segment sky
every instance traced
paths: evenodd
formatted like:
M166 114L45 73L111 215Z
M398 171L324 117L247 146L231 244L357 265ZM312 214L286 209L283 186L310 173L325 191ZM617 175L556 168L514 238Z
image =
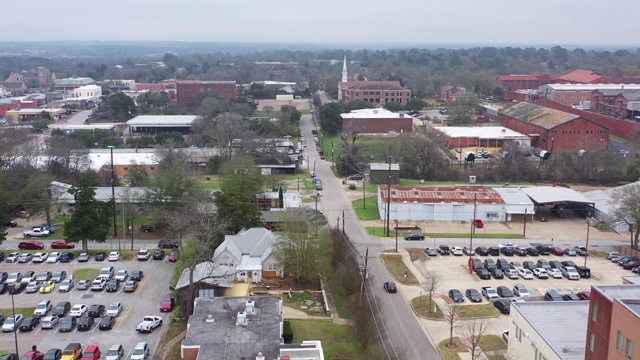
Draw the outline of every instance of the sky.
M534 1L512 0L394 0L390 1L370 0L155 0L115 0L94 2L83 0L30 0L28 16L4 16L0 24L0 32L4 41L103 40L126 40L277 43L424 44L505 45L567 45L621 47L625 46L634 47L639 44L640 22L625 14L640 14L640 1L626 0L538 0Z

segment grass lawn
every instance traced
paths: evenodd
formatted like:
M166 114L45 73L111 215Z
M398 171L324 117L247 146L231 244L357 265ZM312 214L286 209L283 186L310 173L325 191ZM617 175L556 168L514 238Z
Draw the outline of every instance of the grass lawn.
M439 343L438 347L442 355L444 360L457 360L461 359L457 352L468 352L468 348L464 345L458 337L453 337L453 346L450 348L448 347L449 343L449 339L445 339Z
M487 317L492 317L499 314L497 310L492 304L476 304L472 305L459 305L455 306L455 311L457 316L462 319L468 318Z
M505 233L498 233L494 234L490 233L482 234L484 233L476 233L473 238L499 238L516 239L520 239L524 238L521 234ZM470 233L424 233L423 235L434 238L468 238Z
M15 313L17 314L21 314L26 318L32 316L35 310L35 307L25 307L23 308L15 308ZM12 315L14 311L10 308L7 309L0 309L0 313L4 314L5 319Z
M606 251L596 250L589 250L589 254L594 257L601 258L605 258L607 257L607 253Z
M503 355L497 354L499 355L491 355L487 356L487 359L490 360L507 360L507 358Z
M330 316L330 313L326 313L323 311L312 311L313 308L318 306L320 302L320 298L315 298L310 294L312 293L304 291L306 292L292 292L291 297L287 295L283 296L283 305L302 311L309 315L318 316ZM309 304L306 303L309 301L313 302Z
M290 320L294 336L293 335L292 343L300 343L305 340L314 339L322 341L325 357L327 359L335 358L350 359L362 358L362 349L360 344L352 338L350 325L336 324L330 322L322 321Z
M424 251L424 249L418 248L409 248L405 250L410 254L410 258L412 262L423 258L426 258L427 256Z
M443 314L441 310L433 300L431 303L431 307L429 307L430 303L428 294L420 296L411 299L411 304L416 313L420 315L428 318L439 319L443 319ZM436 310L435 313L433 311L434 305Z
M342 294L339 293L334 290L332 292L332 298L337 311L338 315L341 319L350 319L350 314L347 310L346 306L345 299Z
M496 335L483 335L480 337L479 344L480 348L484 351L507 350L507 345L501 337Z
M411 271L407 267L402 260L402 256L398 254L382 254L381 257L385 265L394 278L397 282L409 285L418 285L419 283ZM404 279L404 276L406 272L407 276L406 282Z
M161 346L165 345L174 338L187 329L187 322L184 320L178 320L174 321L170 321L169 326L161 342ZM171 356L169 359L173 359Z
M366 228L367 232L371 235L379 237L385 237L387 236L384 228L383 227L369 226L367 227ZM395 236L395 233L391 233L392 236Z
M92 280L96 278L98 276L100 269L90 268L83 268L75 270L73 275L74 281L78 281L82 279L87 279Z
M360 220L379 220L380 218L377 206L377 196L371 196L364 199L359 199L352 201L352 205L354 209Z

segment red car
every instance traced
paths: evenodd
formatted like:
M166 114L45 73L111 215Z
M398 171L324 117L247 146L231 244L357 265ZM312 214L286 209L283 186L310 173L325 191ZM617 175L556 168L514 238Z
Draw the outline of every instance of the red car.
M45 354L36 350L37 351L29 351L25 353L21 359L22 360L43 360Z
M564 250L559 247L550 247L549 249L551 254L561 256L564 254Z
M74 249L75 247L75 243L67 243L63 240L58 240L51 243L51 249Z
M163 312L168 312L172 311L175 305L175 300L173 297L169 297L169 296L163 299L160 305L160 311Z
M176 249L174 249L170 254L168 257L168 261L171 262L176 262L178 260L179 256L179 251Z
M481 219L475 219L474 222L475 227L478 228L483 228L484 226L484 225Z
M90 345L83 351L82 355L81 360L96 360L100 358L101 357L101 353L99 347L96 345Z
M18 248L22 250L41 250L45 247L44 243L32 240L28 241L19 243Z

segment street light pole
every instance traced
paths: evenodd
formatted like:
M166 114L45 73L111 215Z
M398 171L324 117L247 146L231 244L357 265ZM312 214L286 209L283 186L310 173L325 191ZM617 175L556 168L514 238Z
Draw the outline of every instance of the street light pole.
M473 218L471 222L470 241L470 245L468 253L469 253L469 273L472 274L473 272L473 265L471 261L472 256L473 242L473 235L475 228L476 209L477 207L477 194L474 194L474 205Z
M110 150L111 164L111 179L112 201L113 223L113 238L117 238L117 220L115 200L115 177L113 159L113 150L116 146L107 146Z
M11 291L10 293L12 302L12 313L14 321L14 330L13 328L14 338L15 350L16 356L19 356L18 344L17 333L17 326L15 320L15 310L14 295Z

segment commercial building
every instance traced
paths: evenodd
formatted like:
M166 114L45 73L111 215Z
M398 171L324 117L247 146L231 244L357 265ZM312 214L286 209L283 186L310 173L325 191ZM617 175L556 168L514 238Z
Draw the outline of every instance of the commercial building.
M525 134L531 138L531 145L550 152L555 150L576 151L583 149L588 150L602 149L606 148L609 142L609 129L595 122L574 114L561 111L526 102L523 102L503 109L499 112L498 119L503 122L504 126L514 131Z
M92 78L84 77L71 77L73 78L56 79L54 82L55 86L54 89L58 91L72 91L79 87L89 85L93 85L97 83Z
M511 144L520 147L528 148L531 144L531 140L528 136L500 126L486 126L464 127L433 127L433 129L439 132L444 140L446 145L450 148L473 147L502 147L506 144Z
M18 123L22 121L29 121L37 119L42 117L45 112L51 119L55 121L59 119L65 113L65 109L55 108L39 109L25 108L15 110L8 110L5 115L8 122L11 123Z
M506 90L511 91L525 90L534 89L538 89L542 85L548 84L553 82L557 77L552 76L545 73L537 73L530 75L502 75L497 77L497 82L499 86Z
M128 121L127 124L129 127L129 134L142 133L155 134L163 131L167 131L190 132L194 122L198 119L198 115L139 115Z
M640 358L640 351L634 349L635 345L640 345L640 334L638 330L640 326L640 285L600 285L591 287L591 295L587 320L587 333L585 337L587 348L584 356L584 360L624 360Z
M591 107L593 111L615 117L625 119L634 119L637 121L637 115L640 114L640 88L636 89L624 89L599 89L592 92L591 99Z
M589 104L592 100L594 90L595 91L611 91L634 90L640 90L640 84L550 84L541 86L538 90L538 94L545 98L558 103L571 106L584 105L589 105L593 108L593 104Z
M511 303L508 349L508 354L518 359L553 360L585 360L585 342L582 340L587 333L587 316L589 312L589 303L585 301L552 302L548 301L528 301L524 302ZM607 357L601 357L597 359L607 359Z
M490 222L523 221L525 214L532 217L534 213L534 204L525 193L518 188L495 188L476 186L422 186L418 187L402 186L392 186L389 193L387 186L379 186L377 196L379 213L381 218L386 217L387 202L389 202L390 220L409 221L469 221L475 218Z
M413 131L413 122L414 118L407 114L397 113L381 108L367 109L355 110L349 113L340 114L342 121L342 129L348 131L353 130L362 133L401 133Z
M611 215L615 209L615 201L613 198L614 191L623 191L627 188L635 186L640 186L640 181L639 181L623 185L618 187L601 190L600 189L584 192L581 194L594 203L595 210L593 213L593 217L599 221L607 224L609 228L618 233L629 232L630 230L630 223L634 222L631 220L627 221L612 217Z
M96 102L102 97L102 87L95 85L88 85L82 86L77 88L73 90L73 98L68 100L82 100Z
M105 79L100 82L101 86L113 92L124 91L133 91L137 90L137 85L135 80L117 79Z
M235 81L176 81L177 97L177 103L180 108L190 108L200 106L201 97L207 93L211 93L223 101L228 101L237 97L236 85Z
M558 77L555 81L556 83L567 84L607 84L614 83L614 80L606 76L605 76L594 70L588 70L578 69Z

